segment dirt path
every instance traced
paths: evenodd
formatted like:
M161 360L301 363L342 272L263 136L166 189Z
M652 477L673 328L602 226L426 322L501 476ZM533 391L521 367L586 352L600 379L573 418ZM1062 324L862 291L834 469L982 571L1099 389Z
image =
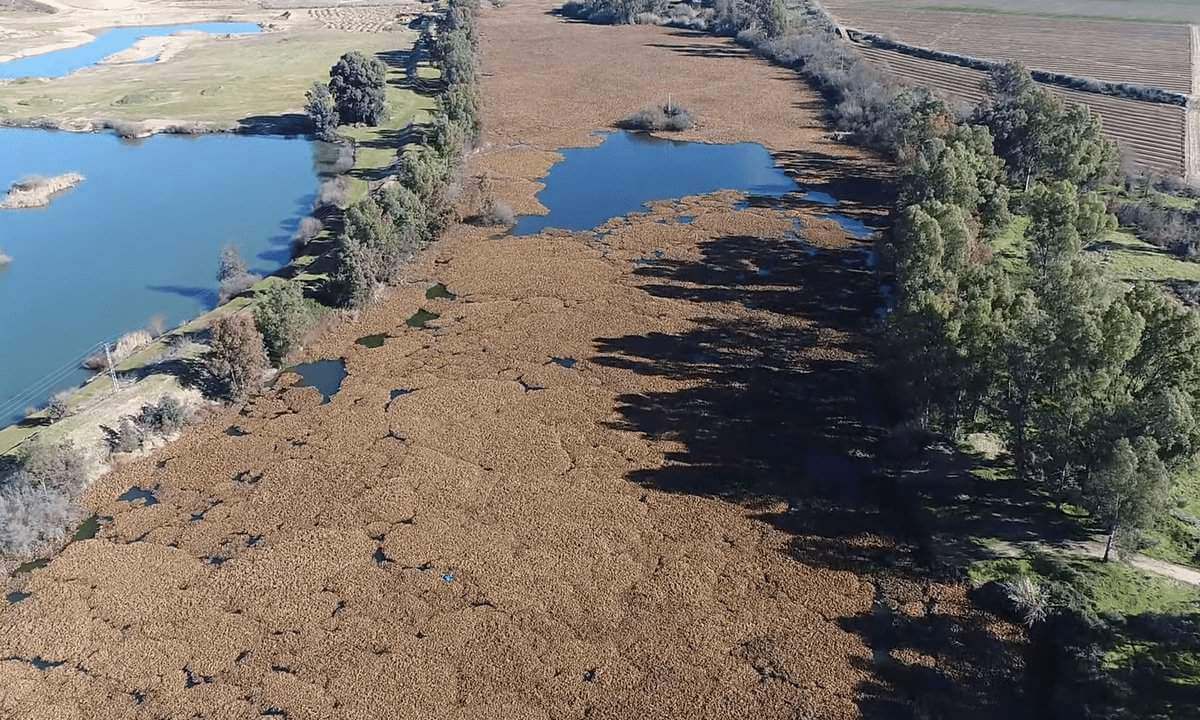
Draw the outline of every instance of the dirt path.
M1186 566L1160 560L1143 555L1137 554L1127 560L1131 565L1149 573L1172 579L1183 583L1200 587L1200 571ZM1101 541L1082 542L1070 543L1069 550L1083 556L1093 558L1104 558L1105 543Z
M930 707L947 716L1006 717L1023 637L1015 628L971 609L963 585L931 583L903 565L903 551L883 532L889 511L872 498L865 459L877 432L858 399L870 378L864 329L878 301L863 249L814 206L794 198L746 205L727 193L657 207L594 233L507 237L462 224L412 266L409 283L355 321L334 329L309 353L345 359L349 377L327 405L313 389L277 389L190 430L181 441L109 475L97 487L93 505L109 521L96 539L76 543L19 584L28 597L0 612L0 717L43 718L661 718L882 718ZM547 2L520 0L484 15L487 146L472 163L518 211L537 208L534 193L560 147L598 142L591 132L670 92L702 118L695 140L764 142L798 179L846 200L843 211L867 220L887 203L879 165L825 139L818 100L789 73L754 60L728 41L677 30L583 26L553 17ZM423 331L406 327L405 319L422 306L441 315ZM155 504L116 499L132 487L154 492ZM431 283L446 282L457 300L424 298ZM384 347L367 349L356 337L390 333ZM797 220L809 245L795 242Z

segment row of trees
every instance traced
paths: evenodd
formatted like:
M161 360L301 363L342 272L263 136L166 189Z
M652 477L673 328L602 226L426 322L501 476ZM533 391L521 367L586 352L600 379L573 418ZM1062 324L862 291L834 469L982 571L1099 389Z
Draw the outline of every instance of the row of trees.
M975 428L998 429L1005 437L1021 480L1039 483L1059 498L1080 503L1109 527L1109 543L1136 544L1139 533L1164 507L1173 474L1183 469L1200 447L1200 384L1200 323L1195 315L1151 285L1128 286L1109 279L1083 248L1117 226L1096 189L1116 172L1116 150L1101 136L1099 122L1077 108L1067 107L1033 82L1021 66L1012 63L991 73L986 86L989 98L962 124L945 108L924 115L913 143L897 149L903 168L897 223L885 250L894 262L898 294L887 332L896 378L920 425L953 435ZM1009 205L1016 205L1029 220L1017 259L1002 259L994 240L1013 229Z
M461 186L460 174L464 153L478 142L480 134L477 40L475 19L476 3L469 0L454 0L436 37L431 33L422 37L422 45L440 64L444 86L430 129L422 141L403 147L398 155L396 177L347 210L344 227L338 238L339 264L333 284L335 297L343 304L356 308L370 302L378 286L393 281L404 264L423 246L436 237L448 221Z
M474 2L454 0L436 35L431 31L421 37L421 49L430 53L441 65L444 86L432 124L422 141L402 148L397 158L396 176L347 209L337 241L337 267L330 282L330 293L340 304L358 308L370 302L379 286L390 282L419 249L435 238L448 221L455 199L463 153L480 138L478 74ZM300 344L318 314L314 303L304 298L302 286L295 282L272 282L256 292L252 313L232 313L213 322L207 368L231 397L241 397L256 389L271 365L280 365ZM319 136L332 137L339 123L358 122L376 123L386 117L385 68L379 61L354 52L345 54L332 69L329 85L317 84L309 91L307 108ZM222 302L249 289L261 278L251 273L232 246L223 250L218 273Z

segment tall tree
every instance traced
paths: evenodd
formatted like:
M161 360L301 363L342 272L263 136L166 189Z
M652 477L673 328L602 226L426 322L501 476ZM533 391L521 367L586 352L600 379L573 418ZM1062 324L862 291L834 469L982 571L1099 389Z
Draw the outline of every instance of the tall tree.
M306 94L305 110L313 125L315 135L321 140L331 140L335 138L339 120L338 113L333 97L327 85L315 81Z
M339 120L345 124L364 123L375 126L386 117L386 67L377 58L369 57L358 51L345 53L331 69L329 89L335 101Z
M1164 506L1169 495L1170 480L1166 467L1158 455L1158 444L1151 438L1139 436L1132 440L1122 437L1114 443L1102 462L1093 473L1084 498L1089 510L1106 525L1108 532L1103 560L1107 562L1114 547L1121 545L1132 547L1137 538L1137 532L1150 525Z

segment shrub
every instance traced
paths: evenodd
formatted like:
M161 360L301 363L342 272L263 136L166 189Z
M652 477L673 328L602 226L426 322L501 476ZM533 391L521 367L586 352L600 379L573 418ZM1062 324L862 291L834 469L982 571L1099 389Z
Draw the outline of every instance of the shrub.
M115 454L122 453L131 453L141 449L144 443L144 433L132 417L123 417L115 430L106 426L101 426L105 434L111 452Z
M136 421L139 426L143 429L165 435L171 434L182 428L187 419L187 412L185 407L176 397L169 395L164 395L157 403L144 405L141 409Z
M490 196L486 200L480 218L483 223L487 225L498 226L512 226L515 222L515 213L511 207L502 201L498 201Z
M263 375L268 367L263 338L251 317L242 313L221 318L214 322L211 328L210 350L207 356L207 364L211 373L225 384L229 397L240 398L259 386Z
M46 409L47 417L53 422L57 422L68 416L69 412L69 407L67 401L67 392L62 392L53 396Z
M316 207L332 206L341 207L345 205L349 196L349 185L347 180L343 177L332 178L321 183L315 203Z
M330 141L336 138L336 130L338 126L339 114L332 95L327 85L315 81L306 94L305 112L311 120L315 136L322 140Z
M1141 239L1183 258L1193 259L1200 255L1200 213L1186 210L1161 206L1148 199L1134 201L1119 201L1112 207L1121 225L1132 227Z
M219 283L218 304L223 304L246 291L262 278L257 275L250 273L237 248L232 245L226 245L221 251L217 276Z
M0 554L25 556L34 554L49 544L62 540L69 525L78 514L70 494L62 489L45 486L35 486L18 478L0 489Z
M310 216L302 219L299 224L293 238L295 242L301 245L306 244L320 234L324 227L323 223L319 219Z
M1022 576L1004 583L1004 588L1010 601L1021 616L1025 625L1030 627L1046 619L1049 605L1049 598L1043 587L1037 581L1026 575Z
M32 484L42 487L61 489L72 492L83 486L87 476L87 459L83 452L68 439L57 443L37 443L30 447L21 460L22 470Z
M150 332L146 330L138 330L122 335L112 347L107 352L100 350L87 357L82 364L84 368L97 372L108 370L109 357L115 366L141 349L152 343L154 339Z
M257 327L262 336L268 356L273 363L278 364L298 346L307 328L311 323L312 317L306 305L300 285L294 282L280 282L271 284L259 293L254 309L254 316Z
M166 317L161 314L155 314L148 320L146 328L153 338L157 338L164 334L166 327Z
M385 89L386 85L386 67L378 59L369 57L357 50L343 55L330 71L329 89L335 101L337 113L342 123L364 123L374 126L386 117Z
M681 106L672 104L665 104L642 109L620 121L619 126L625 129L643 131L680 131L689 129L694 125L694 121L689 111Z

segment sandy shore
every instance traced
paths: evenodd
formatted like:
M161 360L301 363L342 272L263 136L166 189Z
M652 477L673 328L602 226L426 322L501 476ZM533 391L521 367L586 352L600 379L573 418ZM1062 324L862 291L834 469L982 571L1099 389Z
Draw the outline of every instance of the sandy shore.
M157 62L166 62L184 50L194 41L199 38L207 37L207 33L195 32L183 32L172 35L148 37L140 40L131 47L125 50L106 57L98 64L110 65L117 64L136 63L151 59Z
M743 208L736 193L672 201L606 225L607 234L554 232L519 239L460 224L408 270L408 282L356 320L330 330L310 351L312 358L344 358L349 373L332 402L287 383L188 431L179 442L103 477L90 495L94 511L111 518L96 539L77 543L15 585L30 596L0 612L0 717L253 717L266 713L294 718L856 718L932 704L958 717L1006 717L1005 696L1019 666L1022 634L967 604L964 585L931 582L910 570L903 545L884 531L889 508L871 491L872 409L861 400L872 360L865 331L878 300L863 250L815 205L791 197ZM762 64L726 40L661 28L610 28L563 22L540 0L520 0L483 13L487 147L472 159L471 173L489 175L499 197L521 211L535 210L540 180L563 148L599 142L592 132L669 93L702 119L691 140L763 142L802 183L844 199L843 212L868 220L887 206L886 168L829 138L819 119L821 101L789 72ZM156 493L152 507L115 499L134 486ZM404 325L420 307L441 315L422 331ZM448 285L456 300L425 298L434 281ZM373 350L354 340L378 332L390 337ZM799 221L807 247L791 235Z

